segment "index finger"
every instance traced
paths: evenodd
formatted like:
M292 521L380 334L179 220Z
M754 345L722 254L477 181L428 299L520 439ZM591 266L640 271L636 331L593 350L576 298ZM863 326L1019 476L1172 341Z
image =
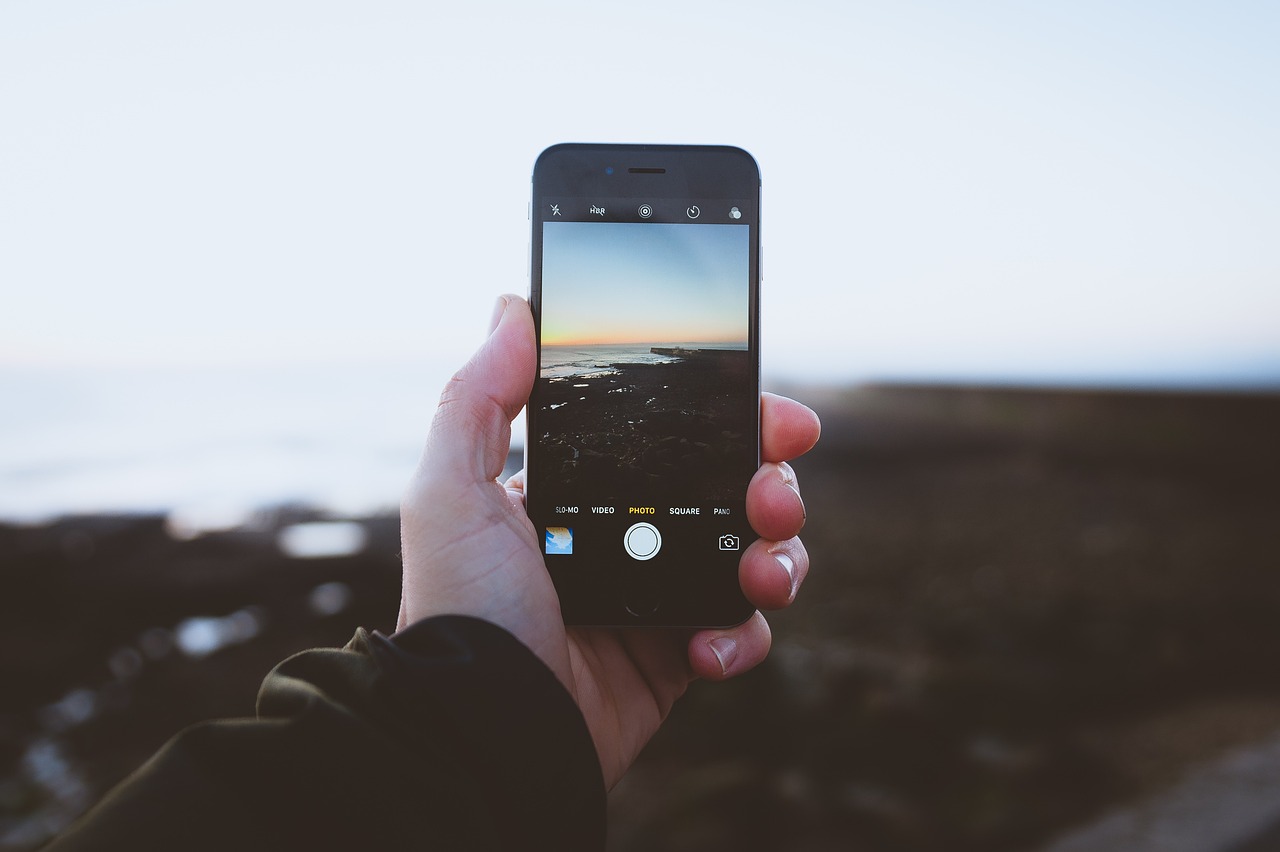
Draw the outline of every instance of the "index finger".
M821 426L817 414L806 406L794 400L770 393L763 393L761 399L761 461L772 462L784 462L802 455L814 446L820 436Z

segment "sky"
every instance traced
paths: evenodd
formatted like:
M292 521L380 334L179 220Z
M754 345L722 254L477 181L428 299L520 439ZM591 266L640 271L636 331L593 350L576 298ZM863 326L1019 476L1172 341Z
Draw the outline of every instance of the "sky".
M746 225L647 223L546 222L544 235L542 341L549 345L584 345L614 343L710 343L748 346L749 232Z
M426 4L403 2L6 0L0 11L0 367L460 364L481 336L497 293L527 291L529 175L538 151L560 141L731 143L753 152L763 174L762 350L766 377L845 382L884 380L1211 386L1280 383L1280 8L1273 3L719 2Z

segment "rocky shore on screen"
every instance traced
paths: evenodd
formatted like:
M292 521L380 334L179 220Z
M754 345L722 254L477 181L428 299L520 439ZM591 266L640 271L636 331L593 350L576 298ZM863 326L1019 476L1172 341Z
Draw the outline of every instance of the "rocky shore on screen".
M628 493L638 498L660 482L664 490L686 488L706 501L738 497L756 468L754 393L743 395L740 389L750 378L750 356L747 351L718 351L706 358L689 351L679 361L657 364L614 364L608 369L589 375L541 379L540 444L552 476L579 495Z

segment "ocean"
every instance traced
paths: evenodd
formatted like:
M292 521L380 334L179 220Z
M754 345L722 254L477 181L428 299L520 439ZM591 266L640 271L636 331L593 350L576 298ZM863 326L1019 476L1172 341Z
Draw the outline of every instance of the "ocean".
M440 391L457 365L342 365L338 366L220 367L0 367L0 521L36 523L71 514L120 513L166 514L190 528L228 527L243 522L253 511L285 505L307 505L354 517L394 510L418 461ZM546 347L544 375L569 376L607 370L610 363L660 363L674 359L652 354L649 346ZM524 415L513 426L513 447L523 447ZM686 343L691 349L713 345Z
M291 504L314 506L353 517L394 510L419 457L438 396L456 364L414 365L370 365L194 368L52 367L0 367L0 521L39 522L66 515L88 513L164 513L192 527L232 526L259 509ZM651 353L649 345L543 347L543 376L575 376L608 370L612 363L660 363L672 359ZM1224 379L1168 381L1169 389L1222 390L1277 387L1274 370L1262 381L1246 381L1252 374L1237 372L1239 388ZM513 426L513 446L523 447L524 417ZM687 348L713 348L697 341L678 344ZM1080 379L1054 384L1084 386L1092 383Z
M363 515L394 509L419 457L435 403L450 371L442 368L344 365L340 367L222 368L0 368L0 521L37 522L77 513L163 513L177 515L196 527L231 526L255 510L286 504L312 505L344 514ZM520 439L524 429L520 423L512 432Z
M622 345L609 344L578 346L542 346L540 375L544 378L555 378L595 374L608 371L611 364L622 363L671 363L679 359L650 352L653 347L698 349L703 348L731 348L722 343L692 342L671 342Z

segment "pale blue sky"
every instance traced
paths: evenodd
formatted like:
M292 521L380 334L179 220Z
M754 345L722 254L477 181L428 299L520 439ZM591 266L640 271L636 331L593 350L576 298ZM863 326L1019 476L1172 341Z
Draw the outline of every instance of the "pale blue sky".
M560 141L725 143L751 150L764 174L763 354L766 377L1201 383L1280 374L1280 8L1274 4L719 2L437 4L284 0L7 2L0 4L0 364L459 363L472 348L499 291L526 292L529 168L541 148Z
M748 340L749 266L749 230L747 225L646 223L547 222L544 231L542 336L548 344L617 343L721 343L746 347Z

